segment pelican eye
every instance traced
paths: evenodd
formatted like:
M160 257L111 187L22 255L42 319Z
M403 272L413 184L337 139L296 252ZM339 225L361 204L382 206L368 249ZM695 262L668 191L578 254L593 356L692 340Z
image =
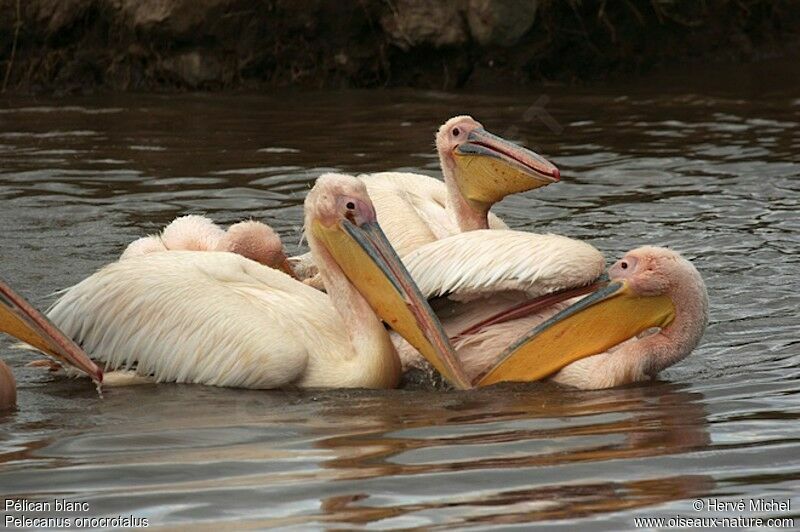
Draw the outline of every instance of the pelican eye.
M349 210L353 210L355 209L355 205L354 202L347 202L346 204L346 208Z
M460 135L460 130L458 127L454 127L452 130L452 131L453 136L457 136L456 137Z
M628 263L626 261L622 261L620 264L620 267L623 269L627 269L628 267Z

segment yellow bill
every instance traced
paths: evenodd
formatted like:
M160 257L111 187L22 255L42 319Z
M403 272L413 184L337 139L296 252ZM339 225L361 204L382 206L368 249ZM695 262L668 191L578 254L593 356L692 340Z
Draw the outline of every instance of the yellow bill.
M506 196L544 186L559 181L560 173L556 166L534 152L481 129L476 129L470 133L466 141L454 150L454 157L459 169L458 185L461 193L470 202L486 206L498 202Z
M6 333L54 358L59 361L82 371L98 383L102 382L103 372L74 341L65 335L43 315L30 305L27 301L17 294L7 285L0 280L0 332Z
M670 298L664 295L647 297L634 294L626 281L619 280L611 282L542 323L507 349L497 364L476 382L479 387L506 381L532 381L544 378L575 361L604 352L618 344L650 328L667 326L675 318L675 309Z
M318 222L313 222L312 230L316 237L322 241L349 280L369 303L379 317L413 346L456 388L465 389L471 386L439 321L422 295L408 272L376 222L369 222L358 225L346 219L336 225L327 227Z

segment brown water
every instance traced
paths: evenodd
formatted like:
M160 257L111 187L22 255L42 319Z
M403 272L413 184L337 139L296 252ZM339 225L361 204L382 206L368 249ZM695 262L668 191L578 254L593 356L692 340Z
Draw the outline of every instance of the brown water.
M513 95L479 95L426 92L360 92L269 95L126 96L71 99L6 99L0 108L0 275L43 308L53 299L47 294L74 283L117 256L129 240L157 230L178 214L206 213L222 224L253 216L278 228L292 251L298 251L303 194L322 170L358 172L398 169L439 175L431 141L436 126L451 114L471 113L493 131L522 140L559 163L564 182L503 201L496 209L515 228L564 234L588 240L612 258L643 243L669 245L687 254L704 274L711 298L711 322L700 349L652 384L585 393L538 383L462 393L423 391L246 391L183 385L161 385L108 390L102 401L87 383L64 380L24 366L31 355L0 346L19 379L19 411L0 417L0 497L88 502L91 510L66 517L136 515L155 525L260 528L272 526L355 528L548 525L568 529L632 529L635 516L723 516L724 512L693 511L693 499L790 498L800 489L800 351L797 321L800 251L800 96L793 81L766 80L762 71L741 70L721 76L653 79L638 85L577 89L554 87ZM791 510L737 514L800 518L797 497ZM548 117L530 107L544 95Z

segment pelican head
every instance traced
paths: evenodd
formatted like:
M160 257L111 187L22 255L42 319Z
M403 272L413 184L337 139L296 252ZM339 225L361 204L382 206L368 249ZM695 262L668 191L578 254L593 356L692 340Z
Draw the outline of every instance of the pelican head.
M310 235L309 242L324 261L341 269L347 279L368 303L379 317L425 356L442 375L458 388L469 388L469 383L438 320L384 234L377 222L375 211L364 184L355 177L341 174L325 174L319 177L305 201L305 229Z
M629 252L609 269L610 284L620 283L619 293L629 292L628 297L641 299L662 297L668 300L663 303L663 308L650 314L655 327L661 327L659 338L669 341L666 350L643 361L645 373L652 376L685 358L699 343L708 321L708 298L706 286L700 274L692 263L673 250L647 245ZM659 325L658 312L664 313L664 326Z
M692 264L676 252L665 248L647 246L630 251L608 270L608 281L601 284L598 289L541 324L510 347L503 355L500 362L480 380L480 386L506 380L537 380L551 375L560 370L556 380L584 388L602 388L644 379L685 358L698 344L707 324L708 296L701 276Z
M456 183L461 194L475 210L487 211L490 206L508 195L548 185L561 179L559 171L553 164L534 152L486 131L481 124L469 116L458 116L450 119L439 128L436 137L436 145L446 179L449 175Z
M289 263L279 236L271 227L258 221L248 220L231 225L226 232L219 240L216 245L216 251L226 251L238 254L267 266L280 270L295 278L294 270Z

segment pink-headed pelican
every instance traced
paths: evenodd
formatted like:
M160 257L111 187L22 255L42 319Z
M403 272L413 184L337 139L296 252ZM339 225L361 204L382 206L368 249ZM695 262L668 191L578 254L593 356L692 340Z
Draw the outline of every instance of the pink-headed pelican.
M396 172L384 172L359 176L364 182L375 206L379 221L386 228L387 236L402 258L421 245L457 233L486 228L503 229L508 228L500 219L489 212L491 207L508 195L522 192L557 182L561 178L557 167L536 153L488 132L480 123L469 116L456 116L444 123L436 133L436 145L444 181L420 174Z
M0 331L34 347L66 365L84 372L100 384L103 379L103 372L74 342L60 331L45 317L7 285L0 280ZM16 383L10 368L0 359L0 411L15 407L16 402Z
M536 153L488 132L480 123L469 116L456 116L445 122L436 133L436 147L439 157L444 181L421 174L401 172L382 172L358 176L365 184L375 207L378 220L401 259L420 246L457 233L481 229L508 229L507 224L489 211L491 207L508 195L535 189L559 181L560 173L557 167ZM309 277L315 273L310 254L290 259L302 278Z
M463 388L470 386L440 325L380 229L364 183L351 176L328 174L321 176L305 200L305 234L327 289L326 295L282 273L230 252L177 251L136 254L107 266L65 292L49 312L50 320L110 370L130 370L152 380L251 388L274 388L289 384L304 387L394 387L399 380L401 364L384 322L414 345L453 385Z
M269 226L260 222L251 220L239 222L232 225L225 231L207 217L196 215L186 215L175 219L158 235L152 235L140 238L128 245L120 257L121 260L154 252L175 251L226 251L238 254L267 266L281 270L294 277L296 276L287 258L279 235Z
M405 262L424 296L444 298L436 306L445 329L452 338L461 364L474 385L481 386L503 381L529 381L548 377L557 382L585 389L605 388L647 379L687 356L697 345L707 325L708 299L703 280L692 264L671 249L644 246L630 252L608 270L609 283L594 282L603 271L603 257L590 245L556 235L534 235L513 231L478 231L456 235L422 247L407 257ZM399 338L394 337L405 369L424 366L416 353Z

